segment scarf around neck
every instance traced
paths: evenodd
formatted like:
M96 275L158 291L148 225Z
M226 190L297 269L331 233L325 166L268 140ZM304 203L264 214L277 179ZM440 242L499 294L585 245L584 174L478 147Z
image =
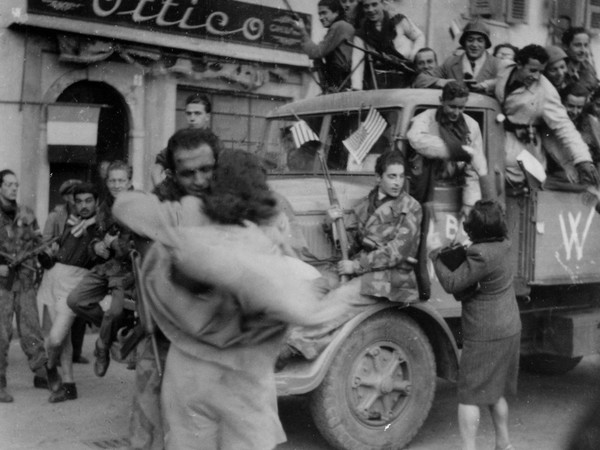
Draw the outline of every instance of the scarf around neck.
M449 156L451 161L461 161L470 162L471 156L466 151L462 149L462 146L470 144L469 130L463 114L460 114L458 119L454 122L449 120L443 113L443 109L440 105L437 110L435 116L436 121L439 125L440 135L441 138L447 146L449 151Z

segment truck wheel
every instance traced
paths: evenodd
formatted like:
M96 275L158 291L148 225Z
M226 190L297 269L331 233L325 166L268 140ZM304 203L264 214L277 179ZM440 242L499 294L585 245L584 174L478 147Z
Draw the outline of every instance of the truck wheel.
M549 375L558 375L566 373L575 368L582 359L584 357L569 357L546 354L521 355L521 368L526 371L531 373Z
M431 345L423 332L412 318L386 311L368 318L355 329L341 346L320 386L311 394L311 412L318 429L328 442L337 448L346 450L365 449L382 449L391 450L404 448L416 434L428 415L434 397L436 376L435 362Z

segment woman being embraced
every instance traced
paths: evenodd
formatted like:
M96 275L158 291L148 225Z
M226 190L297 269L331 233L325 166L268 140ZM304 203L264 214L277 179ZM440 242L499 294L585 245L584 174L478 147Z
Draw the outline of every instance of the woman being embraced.
M510 256L510 243L502 207L495 201L484 200L476 202L463 226L473 243L466 250L466 259L453 271L444 264L440 249L434 250L431 254L437 276L443 288L462 303L462 321L463 345L460 363L458 387L458 419L464 450L473 450L480 416L479 405L487 405L492 417L496 434L496 450L512 450L508 433L508 407L505 397L505 393L515 393L517 385L521 323L513 283L513 276Z

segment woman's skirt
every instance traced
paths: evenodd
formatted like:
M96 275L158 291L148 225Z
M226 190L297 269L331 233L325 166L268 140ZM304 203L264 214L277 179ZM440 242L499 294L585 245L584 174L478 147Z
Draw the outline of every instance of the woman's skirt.
M475 405L488 405L496 403L501 397L516 393L519 367L520 341L520 332L509 337L491 341L478 341L464 340L460 362L458 386L458 399L460 404Z

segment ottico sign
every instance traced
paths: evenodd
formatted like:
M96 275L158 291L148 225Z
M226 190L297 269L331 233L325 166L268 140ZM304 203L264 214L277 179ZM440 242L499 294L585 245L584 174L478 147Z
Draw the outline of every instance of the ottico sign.
M28 0L28 13L33 14L96 22L108 25L116 25L152 31L219 40L224 40L295 51L300 51L300 35L291 27L292 13L288 10L262 6L231 0ZM305 23L310 24L310 14L297 14L305 19Z

